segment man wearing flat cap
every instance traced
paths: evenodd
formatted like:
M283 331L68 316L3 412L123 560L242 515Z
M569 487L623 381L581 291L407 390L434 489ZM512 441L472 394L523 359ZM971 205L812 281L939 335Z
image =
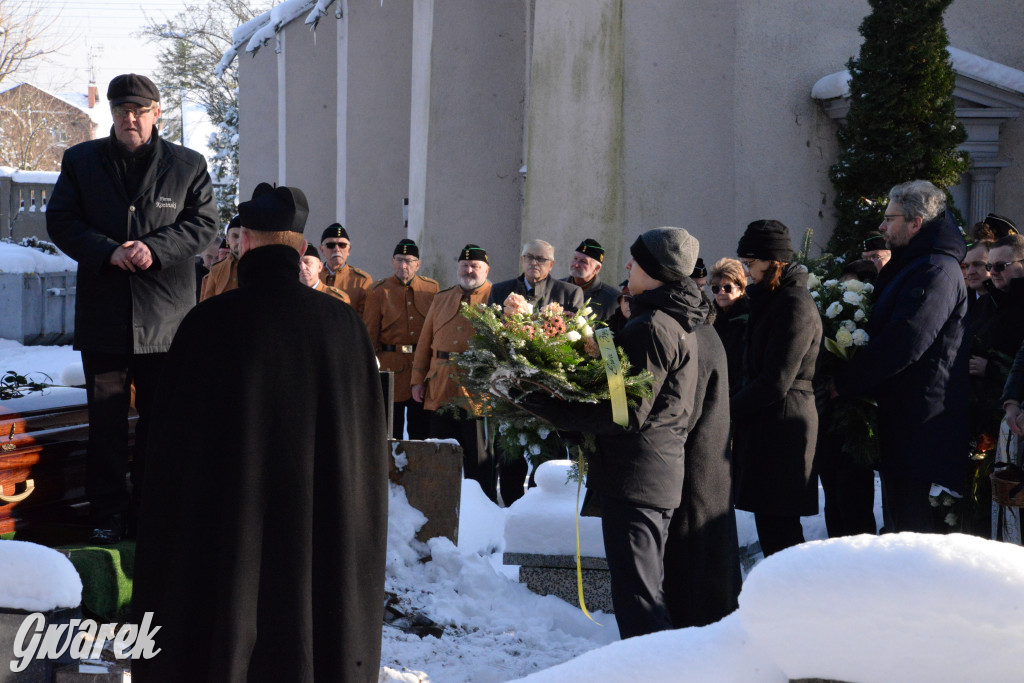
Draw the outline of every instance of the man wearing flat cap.
M353 306L361 315L364 309L366 294L374 283L370 274L347 263L351 252L351 241L345 228L340 223L334 223L322 232L320 248L324 263L324 267L319 276L325 284L343 290L349 297Z
M153 428L151 464L135 562L133 609L138 618L148 611L160 626L158 655L132 663L140 681L184 680L197 675L210 681L377 681L381 644L387 527L387 442L385 410L373 348L355 309L298 281L308 206L301 189L261 184L239 208L242 225L238 288L201 303L184 318L169 352ZM222 362L212 349L226 350L236 362L231 382L209 383ZM196 640L196 614L216 626Z
M366 297L363 318L380 363L380 369L394 372L393 427L392 437L401 440L407 423L409 439L421 440L429 437L429 414L424 410L422 402L413 400L411 390L412 361L424 321L439 287L437 281L417 275L421 263L418 245L412 239L401 239L394 249L391 264L395 275L377 281Z
M583 296L600 321L606 321L615 313L620 290L602 281L599 274L602 268L605 255L605 250L598 241L588 237L576 248L569 268L570 276L562 281L578 286L583 292Z
M481 421L472 416L470 395L451 378L454 367L450 362L451 355L466 351L473 332L472 324L460 312L461 303L475 305L487 303L492 286L488 280L489 264L487 252L476 244L467 244L458 254L457 285L440 292L434 297L423 324L413 357L411 394L415 401L422 402L429 415L429 433L431 438L456 438L463 449L465 478L476 480L490 500L495 501L497 496L492 462L485 446ZM456 398L465 404L454 416L435 412Z
M237 288L238 284L237 277L237 268L239 256L239 240L241 224L240 217L236 215L228 224L226 235L226 241L230 251L226 258L211 266L210 273L203 279L200 297L201 301L229 290Z
M555 258L554 247L548 242L541 240L532 240L523 246L521 257L522 273L516 278L496 283L492 289L489 303L503 304L510 293L518 293L534 304L537 309L549 303L558 303L568 310L575 312L583 307L584 297L582 290L578 286L564 281L549 277Z
M81 351L89 408L89 441L86 470L86 494L89 501L94 543L114 543L134 525L142 483L154 393L165 355L180 321L195 303L195 276L193 258L212 241L218 230L217 210L205 161L201 154L161 139L156 126L160 113L160 93L148 77L127 73L111 80L107 92L114 123L108 137L77 144L64 153L60 174L50 198L46 215L48 234L58 247L78 262L74 347ZM137 410L131 496L125 482L129 455L128 415L133 383Z

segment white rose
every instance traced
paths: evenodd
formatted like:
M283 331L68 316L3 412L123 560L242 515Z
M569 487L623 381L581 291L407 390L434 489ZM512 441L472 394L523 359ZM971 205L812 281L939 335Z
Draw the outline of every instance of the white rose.
M588 338L593 337L594 333L593 328L589 325L584 325L581 331L584 337Z
M855 292L850 291L846 291L843 295L843 301L852 305L856 306L861 304L863 298L862 295Z
M841 324L843 328L852 333L857 329L856 325L853 321L847 320L843 320Z
M857 329L852 332L851 336L854 346L867 346L869 339L869 335L865 330L861 329Z
M837 302L833 302L826 310L826 316L831 319L835 318L842 312L843 308L841 303Z
M819 278L813 273L810 273L808 276L807 285L808 289L812 290L816 289L820 286L821 282Z
M527 315L532 315L534 312L534 305L531 303L526 303L524 306L526 316Z
M847 291L859 293L863 291L864 287L864 283L858 280L850 280L844 283L844 287Z
M585 326L587 322L586 318L579 314L574 321L577 327L581 328Z
M582 337L581 333L575 330L571 330L566 333L566 337L570 342L574 342L579 341Z
M836 333L836 343L842 348L850 348L853 344L852 334L844 328L840 328Z
M585 307L579 311L579 315L585 317L590 316L593 312L591 307L587 306L588 307Z
M819 297L819 293L816 291L811 291L810 294L813 299L818 299Z
M839 284L837 279L829 279L831 280L827 280L823 283L823 287L830 288L834 287Z
M874 290L874 285L870 283L865 283L863 287L863 293L865 294L869 294L873 292Z
M857 309L854 314L853 319L858 322L864 321L866 316L862 309Z

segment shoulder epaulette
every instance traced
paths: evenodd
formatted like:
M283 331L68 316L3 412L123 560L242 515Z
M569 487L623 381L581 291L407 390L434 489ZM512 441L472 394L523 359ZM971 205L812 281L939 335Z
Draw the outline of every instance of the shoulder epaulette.
M436 285L439 287L439 282L431 278L423 276L418 276L423 280L431 284Z
M366 279L372 280L372 276L367 272L354 266L352 266L353 271L358 275Z
M375 289L379 287L384 284L387 279L388 278L382 278L374 283L371 289Z
M454 285L450 287L445 289L438 292L438 294L450 291L456 288L459 285Z

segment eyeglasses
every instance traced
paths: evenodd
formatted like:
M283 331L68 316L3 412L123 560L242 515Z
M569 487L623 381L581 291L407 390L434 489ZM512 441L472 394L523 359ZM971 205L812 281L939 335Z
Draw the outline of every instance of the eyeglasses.
M400 264L407 265L412 265L418 262L419 260L418 258L410 257L401 258L396 256L397 257L392 257L394 261Z
M118 118L125 118L130 114L134 115L137 118L155 111L155 107L147 107L143 108L135 107L131 107L124 105L114 105L111 109L113 115Z
M728 294L732 293L733 289L733 284L726 284L724 285L712 285L711 288L713 294L717 295L720 291Z
M324 248L328 250L341 249L347 249L351 246L349 242L341 242L329 241L323 243Z
M908 217L904 214L884 214L884 222L890 223L896 219L901 217L905 219Z
M876 253L877 254L871 254L864 257L867 260L869 260L877 262L882 260L882 256L881 255Z
M547 258L542 256L538 256L531 254L523 254L523 260L530 263L534 263L542 265L553 261L553 259Z
M749 270L756 260L757 259L739 259L742 265L745 269Z
M1024 258L1012 261L995 263L989 263L985 264L986 271L987 270L994 273L1001 273L1011 265L1015 263L1024 262Z

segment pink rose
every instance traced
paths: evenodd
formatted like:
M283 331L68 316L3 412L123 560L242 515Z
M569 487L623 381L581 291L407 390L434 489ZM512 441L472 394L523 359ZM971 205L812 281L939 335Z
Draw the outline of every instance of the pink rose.
M556 302L550 302L541 308L540 313L542 316L547 317L561 316L564 310L560 304Z
M528 303L524 297L512 291L508 296L503 303L504 315L509 317L523 314L528 315L532 313L533 309L532 305Z

